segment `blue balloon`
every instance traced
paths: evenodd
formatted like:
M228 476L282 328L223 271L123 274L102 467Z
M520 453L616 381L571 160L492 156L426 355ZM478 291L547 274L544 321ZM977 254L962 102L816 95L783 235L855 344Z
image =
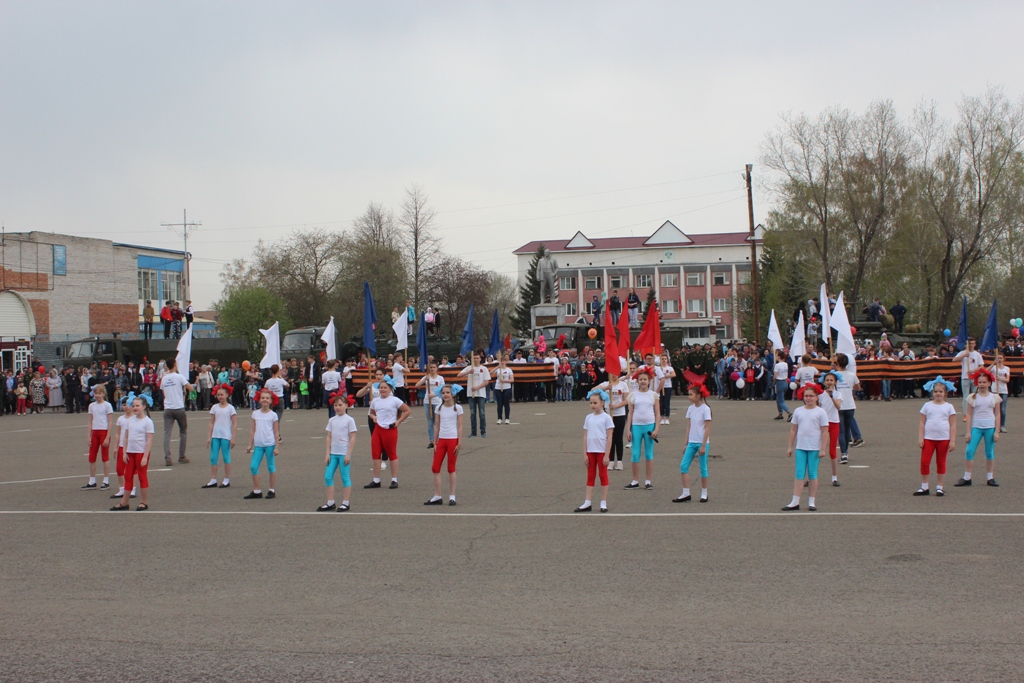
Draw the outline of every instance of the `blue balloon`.
M951 336L951 330L947 328L943 331L944 336L949 337Z

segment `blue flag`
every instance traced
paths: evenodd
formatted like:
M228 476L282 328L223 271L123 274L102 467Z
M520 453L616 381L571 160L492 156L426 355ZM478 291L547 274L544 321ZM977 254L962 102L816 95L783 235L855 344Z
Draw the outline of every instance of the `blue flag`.
M495 356L502 347L502 341L500 333L499 317L497 308L495 309L493 319L489 345L487 349L487 355L491 356Z
M966 348L968 335L967 310L967 299L965 296L963 299L962 311L960 316L958 333L956 341L956 349L959 351Z
M473 327L474 305L471 305L466 324L462 333L462 343L460 353L464 356L472 351L474 344Z
M425 372L428 358L427 339L427 330L425 317L425 313L420 315L420 320L417 333L417 342L419 354L419 368L421 372Z
M997 300L994 299L988 320L984 329L984 333L978 350L983 353L987 351L998 349Z
M363 346L371 355L376 353L375 333L376 313L369 283L364 281L364 307Z

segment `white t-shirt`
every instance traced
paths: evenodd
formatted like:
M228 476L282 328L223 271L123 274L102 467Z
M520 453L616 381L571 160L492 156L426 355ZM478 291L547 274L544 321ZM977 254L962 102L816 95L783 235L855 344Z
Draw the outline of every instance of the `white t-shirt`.
M656 423L656 417L654 409L654 404L659 395L650 389L645 392L641 391L631 392L629 398L630 405L632 406L633 414L632 425L648 425Z
M148 417L144 416L140 418L134 416L127 420L127 431L125 453L144 453L148 434L153 434L155 431L153 421Z
M629 396L628 383L621 380L613 386L608 381L600 386L609 393L610 402L611 406L618 404L623 402L624 398ZM613 417L618 416L624 416L626 413L626 406L616 408L614 407L611 408L611 414Z
M107 431L110 426L110 416L114 412L109 401L104 401L103 403L95 402L90 403L88 410L91 417L91 429L94 431Z
M211 438L225 439L229 441L232 437L232 418L237 414L234 406L229 403L223 409L219 403L212 406L209 412L214 418L214 425Z
M993 366L993 373L996 377L996 382L992 389L996 394L1008 394L1008 385L1011 373L1009 366L1003 366L997 369Z
M283 398L285 389L287 385L286 381L278 377L272 377L266 381L264 388L273 392L279 399Z
M495 390L500 391L512 388L512 384L514 376L513 372L509 367L501 368L499 367L494 369L496 379L495 384Z
M798 428L795 446L797 450L812 451L820 451L822 442L821 427L828 427L828 416L822 408L818 407L808 409L804 406L800 406L793 411L791 423Z
M630 394L634 393L638 390L639 384L638 386L638 381L631 376L627 381L628 391L629 389Z
M688 437L688 443L699 443L703 444L705 437L705 423L712 420L712 414L710 408L705 402L698 406L692 404L687 408L686 417L690 422Z
M426 376L427 397L429 398L431 405L436 406L441 405L441 397L435 392L444 386L446 380L439 374L435 377Z
M325 430L331 434L331 454L344 456L348 454L350 441L350 434L357 431L357 426L355 421L349 414L343 415L336 415L329 420Z
M160 387L163 392L165 409L184 409L185 405L184 398L184 388L187 384L186 378L177 372L172 372L164 375L160 383Z
M342 372L342 376L345 381L352 379L353 375L353 368L350 366L345 366Z
M486 388L490 378L490 372L484 365L479 366L471 366L466 368L460 372L460 376L468 375L467 388L469 397L486 397ZM469 390L469 384L472 384L473 389Z
M1001 401L1001 397L991 392L986 397L976 393L968 396L968 404L974 408L971 423L971 428L987 429L996 427L996 409Z
M443 439L459 439L458 425L457 418L464 413L462 406L456 403L453 407L447 407L442 404L435 409L440 426L438 438Z
M276 443L273 426L278 420L277 414L272 410L265 413L260 410L252 412L252 418L254 421L254 447L265 447L274 446Z
M554 369L553 373L557 378L558 369L560 362L557 357L545 357L542 361L546 364L554 364Z
M776 381L784 381L788 380L789 366L785 361L777 361L773 367L773 376Z
M840 411L855 410L856 406L853 394L853 386L859 384L859 380L853 372L848 370L839 372L843 379L837 382L837 389L839 389L842 399Z
M922 406L920 413L925 416L924 439L928 440L943 441L949 440L951 436L949 418L956 415L955 409L948 401L938 404L933 401L929 401Z
M118 448L124 448L127 435L127 429L128 421L132 418L123 414L116 420L116 425L119 429L118 440Z
M983 357L979 352L975 351L967 353L965 349L956 355L965 354L960 358L961 364L961 379L969 379L974 372L983 365L984 361Z
M405 372L406 368L395 361L392 366L392 376L394 384L398 388L405 388Z
M331 392L335 392L339 387L341 379L341 374L335 370L331 370L322 374L321 379L324 390Z
M818 372L813 366L802 366L795 372L796 381L798 388L808 384L813 383Z
M833 397L830 397L827 392L823 393L818 396L818 404L827 414L829 423L840 423L840 417L838 412L841 408L843 404L842 393L837 387L833 392ZM839 407L836 406L836 400L839 403Z
M586 434L586 448L588 453L605 453L607 448L608 438L607 430L614 429L614 424L612 418L605 411L598 414L591 413L585 418L584 427Z
M399 409L405 403L393 395L386 398L375 398L371 403L370 408L375 412L377 419L377 425L384 427L389 427L396 423Z

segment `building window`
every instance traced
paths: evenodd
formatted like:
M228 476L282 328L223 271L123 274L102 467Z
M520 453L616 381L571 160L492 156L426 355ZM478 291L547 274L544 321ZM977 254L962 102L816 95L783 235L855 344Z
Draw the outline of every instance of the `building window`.
M664 273L660 275L661 288L671 288L678 287L679 277L677 273Z
M726 312L731 310L731 300L728 298L715 298L713 301L713 311L717 313L718 312Z
M688 338L693 339L704 338L708 337L709 327L689 327L688 330Z
M589 276L585 278L585 289L592 290L598 290L602 289L602 276Z
M652 286L653 279L653 275L649 274L637 274L639 275L634 275L635 285L633 285L637 288L641 288L648 289Z
M609 286L613 289L618 289L623 287L623 276L609 276Z
M741 285L746 285L751 283L751 271L737 271L737 283Z
M730 339L731 326L720 325L716 329L716 333L715 337L719 340L725 340Z
M138 269L138 298L141 300L151 300L155 301L159 299L159 292L158 271L151 269Z
M697 272L693 273L686 273L686 285L689 287L704 286L704 272Z
M67 275L66 250L66 245L53 245L53 275L65 276Z
M712 274L713 280L712 284L717 286L726 285L730 285L731 283L730 273L726 272L714 272Z
M698 314L701 316L705 315L705 299L689 299L687 302L687 312L693 314Z
M663 300L661 304L661 312L666 313L679 313L679 304L678 300Z
M566 276L560 278L559 283L559 290L576 290L577 286L577 281L575 276Z
M577 317L577 303L565 303L565 315L571 317Z
M176 301L181 299L181 273L174 271L160 271L161 281L162 299Z

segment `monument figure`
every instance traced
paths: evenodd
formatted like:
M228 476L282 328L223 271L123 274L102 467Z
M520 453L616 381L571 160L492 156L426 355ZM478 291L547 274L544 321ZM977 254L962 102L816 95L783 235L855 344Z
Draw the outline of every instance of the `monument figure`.
M558 271L558 263L551 251L547 248L543 246L543 254L538 262L537 271L537 275L540 286L540 303L555 302L555 281Z

